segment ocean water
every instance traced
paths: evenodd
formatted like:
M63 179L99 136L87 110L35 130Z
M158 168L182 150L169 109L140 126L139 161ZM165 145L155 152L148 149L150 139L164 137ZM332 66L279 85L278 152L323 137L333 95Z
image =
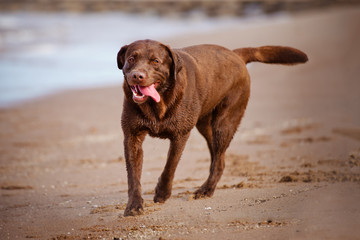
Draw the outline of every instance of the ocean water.
M209 18L198 15L186 19L182 18L163 18L149 15L143 16L120 13L93 13L81 14L59 13L38 13L19 12L15 13L0 13L0 107L9 106L37 97L68 89L94 87L121 84L123 80L122 75L116 64L116 55L121 46L139 39L160 39L172 36L210 31L231 26L244 24L245 19L233 18Z

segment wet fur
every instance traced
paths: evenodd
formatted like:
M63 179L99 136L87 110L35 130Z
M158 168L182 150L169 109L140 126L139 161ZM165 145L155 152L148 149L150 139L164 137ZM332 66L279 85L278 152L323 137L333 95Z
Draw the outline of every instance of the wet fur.
M207 142L211 156L210 173L208 178L200 188L194 193L196 198L208 197L212 196L224 170L225 163L224 159L226 151L237 129L244 114L250 94L250 78L246 68L246 63L256 61L267 63L294 64L307 62L307 55L296 49L287 47L271 46L256 48L243 48L232 51L223 47L214 45L200 45L179 49L173 49L156 41L148 40L141 40L122 47L118 53L117 58L118 67L123 70L124 78L123 88L125 93L124 103L121 123L124 134L124 146L128 179L128 202L124 216L142 214L143 204L141 185L141 176L143 157L142 144L147 134L153 137L165 138L170 140L170 147L166 164L156 186L154 200L156 202L165 202L171 195L172 183L177 165L191 131L195 126L204 137ZM132 93L129 86L133 84L140 84L146 86L155 82L159 83L157 89L162 99L158 104L151 99L141 104L135 103L132 99ZM142 71L147 78L140 80L129 77L133 71ZM135 56L136 61L127 62L131 56ZM154 63L154 57L161 61L160 65Z

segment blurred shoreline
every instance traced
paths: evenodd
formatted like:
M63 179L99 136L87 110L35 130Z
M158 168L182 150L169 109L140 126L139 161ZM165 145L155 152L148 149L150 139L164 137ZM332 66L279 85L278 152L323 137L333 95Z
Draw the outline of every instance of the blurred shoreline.
M205 33L231 27L241 28L253 23L265 22L277 19L286 19L290 17L284 13L241 18L235 17L210 18L200 13L186 19L172 18L150 15L140 15L118 12L97 12L76 14L69 12L7 12L0 14L0 107L10 107L29 100L66 90L118 85L122 83L123 79L122 74L116 66L116 54L120 47L138 39L153 39L158 40L188 36L197 33Z
M135 14L150 14L163 16L167 15L187 17L195 11L202 12L211 17L218 16L244 16L255 11L264 14L279 12L283 11L296 12L313 9L318 9L326 7L333 7L354 5L360 2L356 0L224 0L133 0L109 0L105 1L83 0L0 0L0 9L3 11L20 11L61 12L100 12L117 11Z
M80 14L64 13L15 12L0 14L0 108L38 97L58 92L67 89L97 87L121 84L123 79L122 74L116 66L116 53L122 46L135 40L148 38L158 40L171 37L211 31L230 26L241 26L245 20L233 18L227 18L212 20L206 17L201 17L185 19L164 19L157 16L138 16L133 14L108 12L104 13L84 13Z

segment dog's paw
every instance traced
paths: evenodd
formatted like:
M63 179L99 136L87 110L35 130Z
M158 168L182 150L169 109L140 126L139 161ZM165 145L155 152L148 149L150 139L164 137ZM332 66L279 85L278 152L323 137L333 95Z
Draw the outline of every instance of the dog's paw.
M154 200L155 203L164 203L168 198L161 196L155 195L153 200Z
M154 202L157 203L164 203L169 197L170 199L171 193L171 189L170 191L168 190L161 189L161 191L159 187L156 187L155 191Z
M128 204L124 212L124 216L133 216L142 215L143 213L144 212L142 203L128 203Z
M212 196L214 192L214 190L208 188L202 187L200 188L196 191L194 193L194 198L196 199L207 198Z

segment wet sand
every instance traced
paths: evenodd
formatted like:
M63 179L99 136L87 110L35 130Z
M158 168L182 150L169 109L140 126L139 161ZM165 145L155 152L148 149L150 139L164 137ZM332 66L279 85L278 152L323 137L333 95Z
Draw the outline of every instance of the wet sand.
M158 39L172 46L179 47L200 43L215 43L231 48L266 45L286 45L296 47L306 52L310 60L307 64L291 67L254 63L249 66L252 83L252 93L245 117L227 152L225 172L213 197L194 201L191 193L205 181L209 167L209 154L204 140L195 129L188 142L175 176L172 197L164 204L153 204L154 189L165 162L169 141L147 137L144 146L144 162L142 182L146 213L142 216L123 218L123 213L127 200L127 184L120 121L123 94L121 86L64 92L0 111L0 239L7 239L182 239L357 239L360 234L360 107L359 81L360 33L358 26L360 19L360 8L352 7L297 14L285 19L280 18L270 22L252 23L245 27L189 36L175 36L171 39Z

